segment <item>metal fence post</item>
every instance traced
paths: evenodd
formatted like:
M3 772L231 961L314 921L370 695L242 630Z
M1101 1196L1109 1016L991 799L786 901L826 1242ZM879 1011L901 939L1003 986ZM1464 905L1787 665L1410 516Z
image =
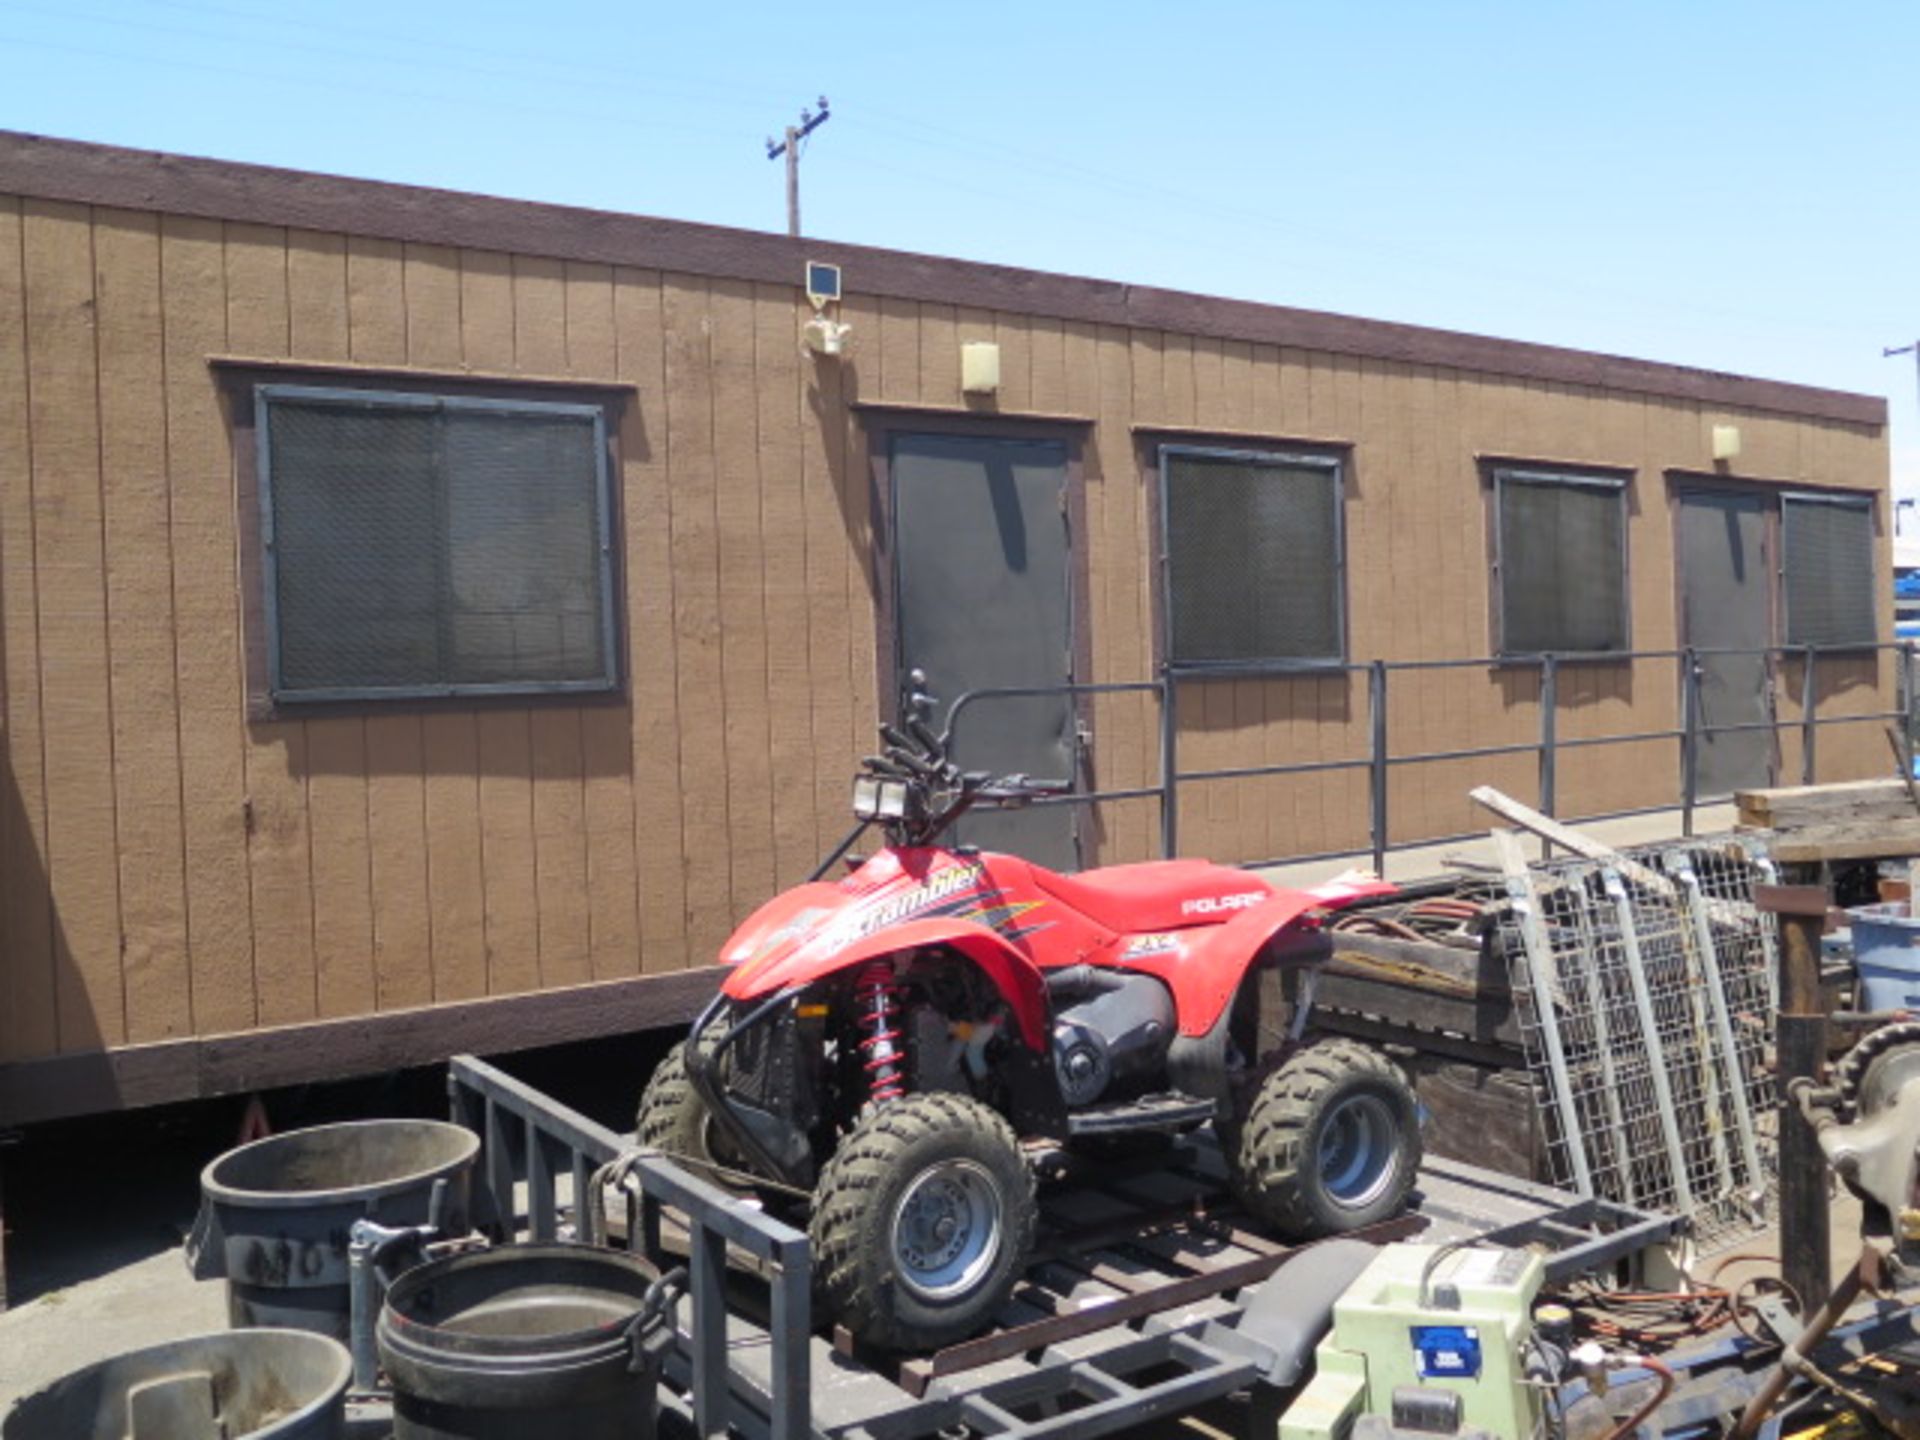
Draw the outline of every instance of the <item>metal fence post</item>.
M1552 816L1556 814L1557 763L1557 659L1551 652L1541 657L1540 705L1541 713L1539 771L1539 808L1545 815Z
M1384 875L1384 863L1388 840L1387 683L1387 669L1384 661L1376 659L1368 663L1370 739L1369 771L1370 783L1370 832L1373 866L1376 874Z
M1162 674L1160 682L1160 701L1161 833L1163 859L1176 858L1178 847L1178 792L1176 682L1171 672Z
M1901 660L1903 688L1902 711L1902 735L1910 739L1913 733L1913 719L1915 707L1914 685L1915 681L1915 645L1910 639L1902 643Z
M1816 647L1809 643L1803 651L1802 718L1802 785L1815 785L1816 765Z
M1691 645L1682 650L1680 660L1682 667L1682 781L1682 835L1689 838L1694 834L1694 813L1697 790L1699 688L1699 670L1696 652Z

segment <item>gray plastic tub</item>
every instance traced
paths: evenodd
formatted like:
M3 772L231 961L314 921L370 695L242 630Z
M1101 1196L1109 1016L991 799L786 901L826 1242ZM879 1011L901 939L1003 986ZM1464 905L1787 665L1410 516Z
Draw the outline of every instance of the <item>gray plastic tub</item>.
M377 1330L379 1357L394 1393L394 1440L649 1440L655 1432L657 1375L651 1362L637 1362L631 1330L653 1276L632 1257L618 1252L564 1243L533 1243L453 1256L413 1268L391 1285Z
M352 1370L347 1350L332 1339L300 1331L257 1329L196 1336L124 1354L81 1369L20 1400L0 1424L0 1440L210 1440L339 1440L345 1429L345 1395Z
M289 1132L231 1150L210 1163L202 1173L202 1208L187 1255L197 1278L227 1278L230 1322L236 1327L277 1326L314 1331L344 1341L349 1337L349 1240L352 1223L363 1217L394 1228L425 1224L435 1183L445 1181L441 1230L451 1236L468 1232L471 1170L481 1144L474 1132L443 1121L381 1119L324 1126Z

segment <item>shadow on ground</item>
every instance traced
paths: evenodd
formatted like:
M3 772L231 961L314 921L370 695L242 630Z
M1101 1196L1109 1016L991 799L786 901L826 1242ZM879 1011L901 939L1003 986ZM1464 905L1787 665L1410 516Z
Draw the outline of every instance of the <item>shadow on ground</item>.
M31 1127L17 1143L0 1151L0 1194L5 1203L7 1301L16 1307L181 1245L198 1207L200 1173L205 1164L239 1141L250 1097L239 1096ZM503 1057L502 1067L618 1131L629 1131L644 1077L677 1036L665 1033L586 1042ZM362 1080L270 1091L259 1097L273 1131L373 1117L443 1117L448 1113L443 1069L437 1065Z

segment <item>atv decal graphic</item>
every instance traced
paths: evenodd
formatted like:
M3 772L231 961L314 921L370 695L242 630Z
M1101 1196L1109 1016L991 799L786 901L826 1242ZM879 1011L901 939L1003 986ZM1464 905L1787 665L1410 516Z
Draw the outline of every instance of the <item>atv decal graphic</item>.
M1206 915L1247 908L1273 897L1271 891L1260 891L1221 896L1203 897L1184 901L1181 908L1183 914Z
M1010 935L1015 929L1015 922L1031 911L1041 908L1047 902L1039 900L1021 902L996 899L995 903L983 904L959 913L956 918L979 924Z
M1173 952L1181 948L1181 938L1174 933L1153 933L1136 936L1128 941L1122 952L1122 960L1134 960Z
M924 881L880 904L860 910L841 923L830 927L823 937L823 949L830 955L878 931L917 917L948 914L964 907L969 894L985 879L985 868L976 861L941 870Z

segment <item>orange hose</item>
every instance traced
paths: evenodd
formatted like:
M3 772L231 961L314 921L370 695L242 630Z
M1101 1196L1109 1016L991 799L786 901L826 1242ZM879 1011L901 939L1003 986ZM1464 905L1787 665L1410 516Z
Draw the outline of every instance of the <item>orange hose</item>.
M1674 1373L1664 1362L1649 1356L1636 1357L1636 1363L1660 1377L1660 1387L1642 1407L1627 1419L1620 1422L1601 1440L1622 1440L1636 1430L1670 1395L1676 1383Z

